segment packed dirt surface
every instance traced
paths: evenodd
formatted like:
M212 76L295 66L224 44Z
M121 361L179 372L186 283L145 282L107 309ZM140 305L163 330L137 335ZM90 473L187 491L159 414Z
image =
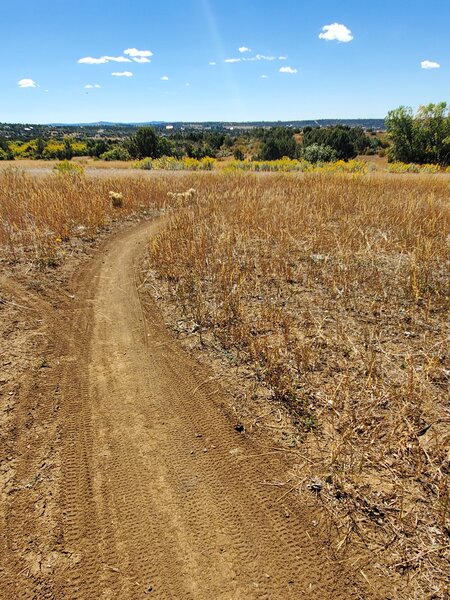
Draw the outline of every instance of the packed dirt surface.
M24 363L20 389L3 392L2 399L15 397L5 430L6 468L2 470L0 557L0 598L116 600L152 598L210 600L312 598L319 600L387 598L366 587L363 574L351 571L351 562L335 562L328 550L333 538L314 499L290 493L284 456L263 440L255 440L237 427L228 398L208 371L187 355L166 328L155 303L141 293L140 263L148 241L161 225L159 221L134 224L108 240L79 269L66 290L53 303L8 282L2 282L30 320L41 323L46 353L34 370ZM4 333L2 342L10 343Z

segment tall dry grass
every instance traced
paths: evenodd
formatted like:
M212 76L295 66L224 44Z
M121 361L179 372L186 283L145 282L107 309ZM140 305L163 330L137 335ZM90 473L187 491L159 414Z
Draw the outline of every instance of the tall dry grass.
M21 169L11 168L0 171L0 258L11 261L30 260L43 267L53 266L64 259L64 242L75 239L91 239L112 222L143 211L159 210L168 204L167 192L177 186L172 176L147 177L143 175L125 176L86 176L74 174L54 174L34 176ZM177 174L176 179L181 189L192 186L190 175ZM119 210L111 201L110 192L122 193L123 203Z
M450 193L447 179L316 175L282 175L235 173L146 175L89 177L52 175L33 177L15 169L0 172L0 261L27 261L39 268L60 264L69 241L91 239L113 222L138 213L172 209L168 225L151 246L150 255L158 285L188 328L238 372L246 372L246 382L237 380L235 386L264 405L264 415L282 405L288 408L296 431L288 438L299 460L293 476L298 485L314 492L333 518L340 537L334 551L346 561L346 547L360 544L372 553L373 563L389 575L396 572L406 586L392 585L392 598L447 598L450 533L449 470L449 307ZM114 208L110 191L123 195L123 203ZM195 188L196 194L172 194Z
M406 589L393 587L392 598L448 598L450 531L449 477L450 473L449 334L450 279L449 274L450 226L450 195L447 181L327 176L234 176L210 178L190 204L174 213L167 227L151 245L151 264L179 314L200 337L200 342L215 347L231 365L244 365L253 378L252 393L264 398L269 408L283 403L291 412L298 431L292 443L298 450L297 482L317 494L336 522L341 540L334 551L343 553L350 542L361 544L386 573L399 573Z

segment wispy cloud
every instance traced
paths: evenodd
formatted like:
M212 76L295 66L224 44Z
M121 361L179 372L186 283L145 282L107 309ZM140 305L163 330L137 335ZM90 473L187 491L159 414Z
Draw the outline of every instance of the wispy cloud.
M38 87L38 85L33 79L27 78L25 78L18 81L17 84L19 88L34 88Z
M124 63L131 62L129 58L122 56L113 57L109 56L106 56L107 62L111 62Z
M149 59L153 54L154 53L149 50L139 50L135 48L129 48L127 49L122 53L133 58L145 58Z
M337 41L346 43L352 41L354 38L351 31L344 24L334 23L329 25L325 25L322 29L322 33L319 34L319 38L330 41Z
M272 56L262 55L263 54L258 54L252 57L242 59L244 60L247 61L272 61L276 60L276 57Z
M264 79L268 79L268 75L263 74L262 76L261 74L261 78Z
M250 62L265 61L286 60L287 57L283 56L278 57L274 56L259 54L249 57L245 57L229 58L225 59L226 64L227 63Z
M284 67L281 67L279 71L281 73L294 74L298 73L298 70L295 68L288 66Z
M427 60L423 60L425 61L421 61L421 68L424 69L428 70L433 69L438 69L440 68L440 64L436 62Z
M140 50L136 48L128 48L123 51L124 56L112 56L106 55L99 57L95 57L87 56L79 59L77 63L84 64L105 64L110 62L125 63L135 62L138 63L146 63L150 62L150 58L154 54L149 50Z
M161 80L166 81L170 80L168 79L170 78L166 75L165 75L161 77Z
M135 48L129 48L124 50L124 54L132 58L133 61L137 63L147 63L151 62L150 58L154 53L149 50L139 50Z
M98 84L88 84L84 86L86 90L87 89L99 89L102 87Z
M210 61L209 64L209 66L216 66L216 62L214 61Z
M105 64L111 62L123 63L127 63L132 62L131 59L123 56L119 56L115 57L111 56L104 56L97 58L92 57L88 56L89 57L84 57L78 60L78 64Z
M124 71L122 72L114 72L113 71L112 76L121 77L132 77L133 75L133 73L129 71Z
M251 52L251 49L245 46L242 46L238 48L238 50L240 53L244 53Z

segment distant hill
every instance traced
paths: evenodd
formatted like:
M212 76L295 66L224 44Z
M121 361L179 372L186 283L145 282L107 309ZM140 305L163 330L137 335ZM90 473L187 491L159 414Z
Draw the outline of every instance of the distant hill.
M90 123L53 123L47 126L60 127L132 127L151 126L158 127L171 125L175 128L208 128L215 129L228 128L232 127L236 129L244 128L267 127L285 127L302 128L307 126L316 127L323 127L333 125L345 125L353 127L359 126L364 128L381 129L385 128L384 119L319 119L317 120L277 121L260 121L234 122L208 121L204 122L178 121L173 122L159 121L120 123L102 121Z

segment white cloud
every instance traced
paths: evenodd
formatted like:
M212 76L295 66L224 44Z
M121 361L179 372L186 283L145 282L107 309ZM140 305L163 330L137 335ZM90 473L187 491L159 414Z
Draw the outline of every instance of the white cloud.
M115 57L111 56L103 56L99 58L96 58L88 56L78 60L78 63L83 64L105 64L109 62L127 63L132 62L129 58L122 56Z
M248 58L244 58L243 60L248 61L272 61L276 59L274 56L269 56L258 54L256 56Z
M341 42L349 42L353 40L353 36L351 32L344 24L334 23L329 25L325 25L322 29L322 33L319 34L319 38L330 41L333 40Z
M129 71L126 71L122 72L113 72L112 75L118 77L132 77L133 75L133 73Z
M298 70L289 66L285 67L281 67L279 71L281 73L294 74L298 73Z
M104 64L109 61L107 61L106 57L97 58L89 57L90 56L79 59L78 62L80 64Z
M251 52L251 49L245 46L242 46L238 48L238 50L240 53L244 53Z
M99 89L102 87L98 84L87 84L86 86L85 84L85 89Z
M161 80L166 81L170 80L168 79L170 78L166 75L165 75L161 77Z
M25 78L18 81L17 84L19 88L34 88L38 87L37 83L32 79L26 78Z
M261 74L261 78L264 79L268 79L268 75L263 74L262 76Z
M285 59L286 61L288 57L286 56L279 56L278 59L279 60L284 61Z
M133 57L133 59L132 60L137 63L147 63L151 62L149 58L143 57Z
M122 53L133 58L149 58L154 55L153 54L150 50L139 50L135 48L129 48L127 49Z
M227 63L250 62L261 61L272 61L276 60L276 56L269 56L260 54L256 54L256 55L251 57L231 58L225 59L226 64Z
M212 66L216 66L216 62L212 61L208 63L210 64L208 65Z
M107 62L116 62L120 63L131 62L130 59L125 57L121 56L116 57L106 56Z
M421 68L429 70L430 69L436 69L440 68L440 64L436 62L427 60L423 60L425 61L421 61Z

